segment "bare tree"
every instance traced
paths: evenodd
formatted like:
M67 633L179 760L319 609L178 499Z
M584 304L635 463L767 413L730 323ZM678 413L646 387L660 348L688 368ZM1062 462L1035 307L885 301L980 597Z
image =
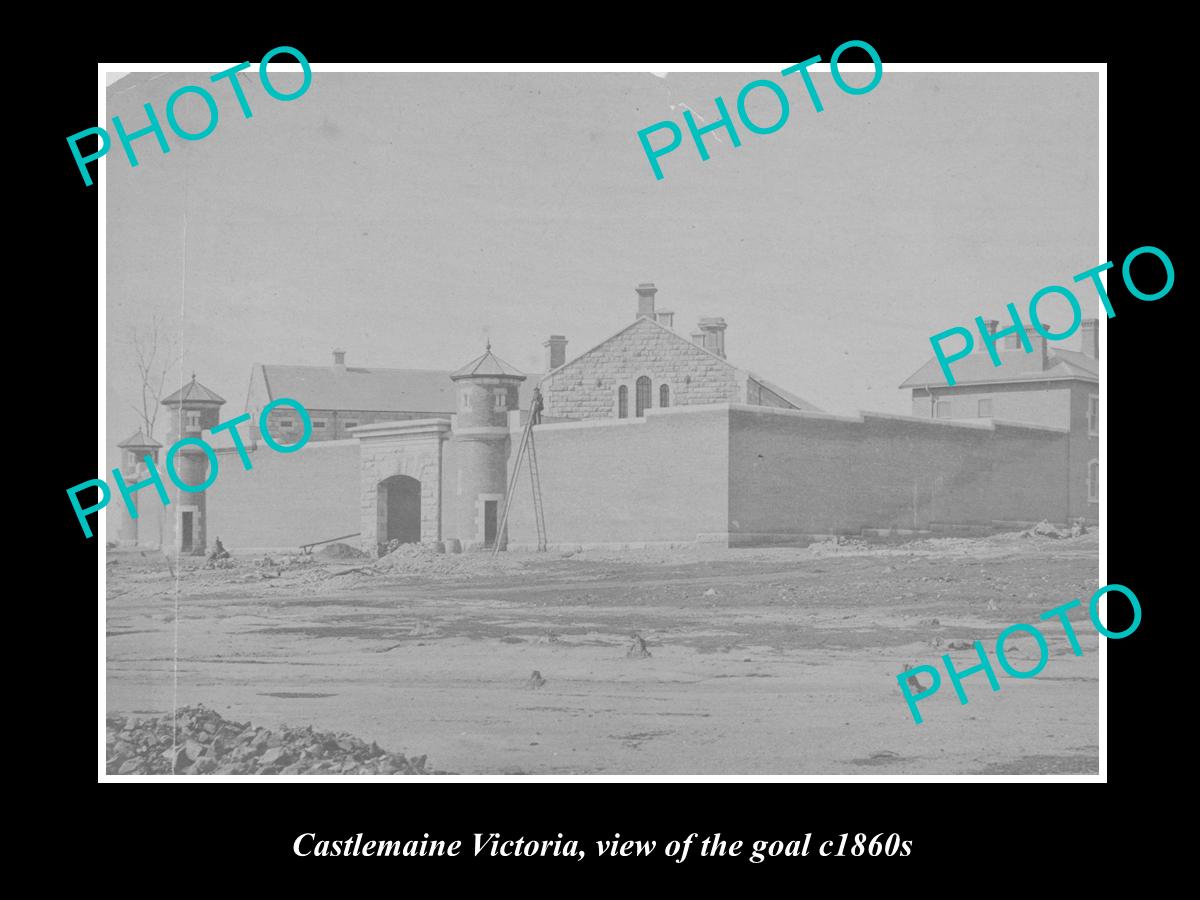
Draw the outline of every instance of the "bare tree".
M140 406L130 405L140 418L143 432L153 439L155 426L170 370L178 363L180 356L179 342L162 325L158 316L154 315L147 326L131 329L132 358L139 378L141 391Z

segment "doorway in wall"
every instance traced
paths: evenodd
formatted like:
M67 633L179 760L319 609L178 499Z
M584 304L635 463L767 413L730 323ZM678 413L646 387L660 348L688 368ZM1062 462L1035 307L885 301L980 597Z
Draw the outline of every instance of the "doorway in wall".
M498 520L497 519L498 501L494 500L484 500L484 542L485 546L490 547L494 546L496 540Z
M193 520L194 514L191 512L181 512L180 535L180 550L185 553L191 552L193 548Z
M412 543L421 541L421 486L418 480L409 476L397 475L380 481L377 491L378 497L378 511L381 518L378 531L382 543L398 540L402 543Z

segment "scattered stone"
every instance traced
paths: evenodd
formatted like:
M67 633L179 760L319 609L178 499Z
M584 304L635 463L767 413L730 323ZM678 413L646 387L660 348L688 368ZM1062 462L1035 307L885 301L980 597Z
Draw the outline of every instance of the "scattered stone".
M925 690L925 688L915 674L907 676L906 681L911 691L921 692ZM906 663L904 667L905 672L912 670L912 664Z
M959 640L952 640L946 645L949 650L963 650L972 649L974 645L971 642Z
M308 726L297 728L282 727L270 730L227 720L214 711L201 706L178 709L174 718L169 714L139 721L116 717L106 719L106 773L113 775L150 774L214 775L313 774L366 774L411 775L426 774L424 755L409 761L404 754L389 753L374 742L368 743L347 734L319 733Z
M1059 529L1047 521L1043 520L1025 531L1021 532L1023 537L1043 537L1053 539L1057 539L1078 536L1071 530L1067 530Z
M627 657L632 658L646 658L652 655L648 648L645 640L639 634L635 633L632 636L632 643L627 652Z
M708 597L711 596L716 596L717 592L714 588L709 588L704 592L704 596Z
M334 542L323 547L318 553L319 556L329 559L350 559L369 558L369 554L348 544L341 542Z
M527 683L529 688L536 689L543 687L546 682L539 670L534 670L530 678Z
M285 766L289 764L292 760L291 756L280 745L268 750L260 756L259 761L260 765L276 765Z

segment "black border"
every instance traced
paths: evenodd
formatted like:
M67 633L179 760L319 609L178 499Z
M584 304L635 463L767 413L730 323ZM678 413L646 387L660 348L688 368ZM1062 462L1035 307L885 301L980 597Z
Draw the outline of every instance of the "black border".
M90 396L96 396L95 284L96 190L83 187L63 138L95 123L97 60L257 60L272 46L296 45L313 61L397 59L421 52L465 59L483 55L602 58L630 48L667 56L808 57L850 39L867 40L889 61L1109 61L1109 257L1116 261L1108 287L1117 316L1108 323L1108 484L1108 582L1129 585L1142 601L1143 624L1131 639L1109 642L1108 782L1122 788L1121 810L1137 809L1130 787L1156 774L1150 755L1177 743L1176 718L1158 715L1154 698L1172 692L1154 652L1169 633L1188 640L1172 588L1185 556L1183 515L1165 501L1188 493L1186 384L1178 372L1188 348L1184 231L1175 229L1171 214L1184 199L1185 77L1182 64L1155 62L1153 55L1169 56L1160 32L1136 33L1137 24L1052 24L1021 17L1007 30L967 26L949 35L925 24L897 31L862 18L819 29L806 27L800 8L787 17L799 20L782 51L749 38L717 41L719 23L690 38L676 29L640 41L628 27L589 47L547 41L538 46L417 41L410 30L284 26L149 36L108 28L57 42L53 100L39 108L32 157L38 196L27 204L33 229L23 237L58 280L51 304L25 297L26 310L69 334L68 380L70 399L37 438L49 442L50 483L35 503L52 514L41 534L53 548L54 604L69 598L69 650L57 645L56 656L70 660L38 683L56 710L54 735L69 730L77 747L49 769L92 780L95 773L95 704L90 699L68 707L53 698L89 696L96 657L94 603L98 544L83 541L63 488L95 476ZM273 794L270 801L191 794L140 802L108 796L92 799L80 813L93 850L117 872L131 862L152 869L207 846L217 867L232 863L270 874L283 867L321 881L362 872L349 861L298 860L290 846L301 831L395 839L430 834L469 840L475 831L553 838L560 831L584 840L621 834L663 841L693 832L744 838L898 832L914 841L914 853L890 870L936 889L952 887L955 871L984 862L974 873L1009 871L1015 851L1095 861L1091 854L1099 802L1094 798L1064 800L1020 788L955 785L847 786L730 784L520 785L416 785L406 780L401 789ZM738 871L862 874L861 860L833 870L817 859L771 861L755 867L743 860L698 860L682 865L627 859L609 861L497 860L464 856L429 870L432 860L371 862L371 865L460 873L508 873L517 885L571 890L577 882L541 881L571 871L611 871L628 889L651 867L675 881L689 873L708 886ZM1158 245L1176 262L1176 287L1157 304L1130 298L1116 274L1127 251L1146 244ZM1100 260L1064 260L1064 277ZM55 431L70 421L79 440L60 440ZM62 721L68 708L85 714L86 726Z

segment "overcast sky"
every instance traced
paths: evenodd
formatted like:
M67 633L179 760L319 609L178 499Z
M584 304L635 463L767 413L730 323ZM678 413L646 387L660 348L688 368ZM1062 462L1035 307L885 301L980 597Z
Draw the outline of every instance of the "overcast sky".
M701 316L725 316L727 358L832 412L911 410L898 384L930 357L929 335L980 316L1000 318L1008 301L1024 310L1034 291L1097 264L1097 74L887 74L872 93L855 97L838 91L826 73L813 76L825 108L815 114L798 81L776 77L791 96L791 119L774 135L741 133L742 147L711 139L711 160L701 163L690 141L660 161L667 177L656 182L635 133L666 117L682 124L682 103L712 122L718 94L732 110L740 87L760 75L730 74L315 74L309 92L291 103L270 99L254 74L241 80L255 116L244 120L227 85L215 86L221 120L211 136L188 144L167 132L172 152L163 156L151 136L134 144L142 165L131 169L115 140L108 160L108 418L110 446L136 429L137 385L126 342L131 328L157 314L182 336L187 353L181 369L228 399L226 418L242 411L252 363L329 365L334 346L346 349L348 365L454 369L482 351L486 335L499 355L525 371L541 372L545 337L565 333L571 359L633 320L638 282L656 282L660 307L675 310L676 331L688 336ZM146 101L160 113L174 88L206 80L201 73L130 75L109 86L109 116L120 115L130 131L145 124ZM198 131L207 119L194 95L178 105L181 125ZM750 113L762 123L774 120L768 93ZM1067 316L1047 302L1047 324L1063 324Z

